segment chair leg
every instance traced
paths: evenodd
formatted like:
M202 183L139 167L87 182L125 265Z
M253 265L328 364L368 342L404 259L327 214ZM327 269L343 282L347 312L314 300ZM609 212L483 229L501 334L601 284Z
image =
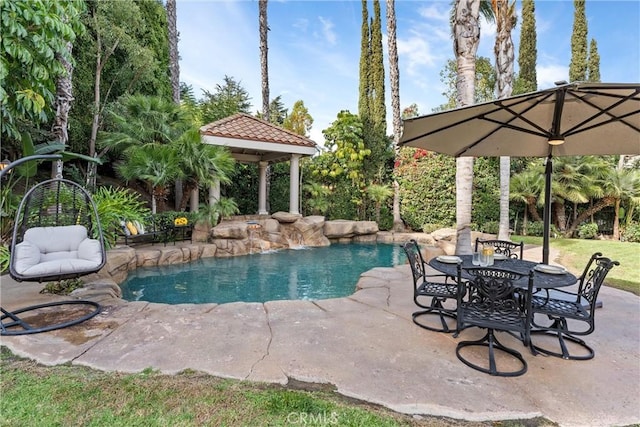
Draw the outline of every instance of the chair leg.
M0 309L3 314L0 318L0 335L5 336L11 336L40 333L64 328L78 324L88 320L100 313L101 309L101 305L93 301L85 300L70 300L68 301L59 301L30 306L12 311L8 311L0 307ZM41 326L34 326L18 316L21 313L31 312L45 308L67 306L69 305L78 306L85 306L86 313L81 315L74 315L71 319L51 324L45 324Z
M422 328L436 332L443 332L448 333L453 332L456 328L452 328L447 324L446 318L457 319L455 314L444 309L442 303L442 299L434 297L429 307L424 310L417 311L412 314L412 318L414 323ZM418 321L418 318L424 315L438 315L442 327L438 327L427 325Z
M459 360L468 366L479 371L495 376L513 377L522 375L527 372L527 364L522 354L515 350L507 347L500 343L495 336L493 329L488 329L487 333L481 339L472 341L463 341L459 343L456 348L456 354ZM475 346L488 347L489 355L489 369L473 363L466 359L461 354L461 348ZM496 350L506 353L519 361L522 367L518 370L512 371L500 371L497 367L495 355Z
M557 337L560 349L560 352L541 347L533 344L533 339L530 343L531 350L533 354L541 353L546 355L565 359L566 360L589 360L595 357L595 351L583 340L566 332L568 328L566 319L562 318L555 318L553 323L547 328L531 331L531 335L545 335ZM569 341L585 349L587 354L579 355L575 355L571 353L565 341Z

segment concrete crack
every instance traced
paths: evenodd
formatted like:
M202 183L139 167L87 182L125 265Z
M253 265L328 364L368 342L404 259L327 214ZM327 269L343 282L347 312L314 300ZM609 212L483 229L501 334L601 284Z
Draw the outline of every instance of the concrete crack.
M257 365L261 362L265 360L267 356L269 356L270 352L270 348L273 340L273 331L270 323L269 312L265 304L262 304L265 313L266 321L267 326L269 330L269 337L265 353L251 366L249 374L245 378L245 380L249 379L252 375Z

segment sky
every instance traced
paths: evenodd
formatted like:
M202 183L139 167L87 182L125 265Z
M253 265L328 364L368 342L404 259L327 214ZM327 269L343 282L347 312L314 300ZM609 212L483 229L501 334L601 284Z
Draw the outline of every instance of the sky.
M285 107L290 110L297 100L303 101L314 121L309 137L321 145L325 142L321 131L330 126L342 109L357 114L362 13L361 1L269 0L268 5L268 59L270 100L280 95ZM203 89L214 93L217 85L222 85L226 76L233 77L249 93L252 113L262 110L258 10L258 0L177 0L177 15L179 36L180 80L192 86L197 98L202 98ZM400 75L400 109L416 103L420 115L428 114L447 101L442 94L445 90L440 75L447 61L454 58L449 22L451 1L396 0L397 35ZM587 0L588 41L596 39L600 59L601 82L640 83L640 1ZM573 25L574 5L572 0L536 0L535 5L537 37L537 76L539 90L553 87L555 81L569 81L568 70L571 57L570 45ZM482 21L478 55L490 58L494 64L495 25ZM388 134L392 133L387 55L386 2L381 1L381 10L385 64L385 76ZM516 68L519 47L521 4L517 1L518 23L512 34L515 50ZM369 0L369 17L373 16L373 6Z

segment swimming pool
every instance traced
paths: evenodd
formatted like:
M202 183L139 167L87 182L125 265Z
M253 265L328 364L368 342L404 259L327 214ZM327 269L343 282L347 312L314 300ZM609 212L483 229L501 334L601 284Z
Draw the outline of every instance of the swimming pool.
M277 300L323 299L348 296L354 293L356 284L361 274L375 267L391 267L405 262L406 258L399 245L385 244L334 244L328 247L287 250L226 258L208 258L185 264L157 267L143 267L130 272L125 282L121 284L124 299L130 301L143 301L172 304L193 303L263 302Z

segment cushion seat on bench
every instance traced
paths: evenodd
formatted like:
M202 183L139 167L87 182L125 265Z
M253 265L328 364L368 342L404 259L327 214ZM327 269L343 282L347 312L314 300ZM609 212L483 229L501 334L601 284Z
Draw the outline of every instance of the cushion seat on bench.
M101 244L98 240L88 238L86 228L81 225L72 225L70 226L46 227L36 227L28 229L25 233L23 241L15 246L15 271L19 274L27 276L46 276L58 274L69 274L80 273L100 266L103 261Z

